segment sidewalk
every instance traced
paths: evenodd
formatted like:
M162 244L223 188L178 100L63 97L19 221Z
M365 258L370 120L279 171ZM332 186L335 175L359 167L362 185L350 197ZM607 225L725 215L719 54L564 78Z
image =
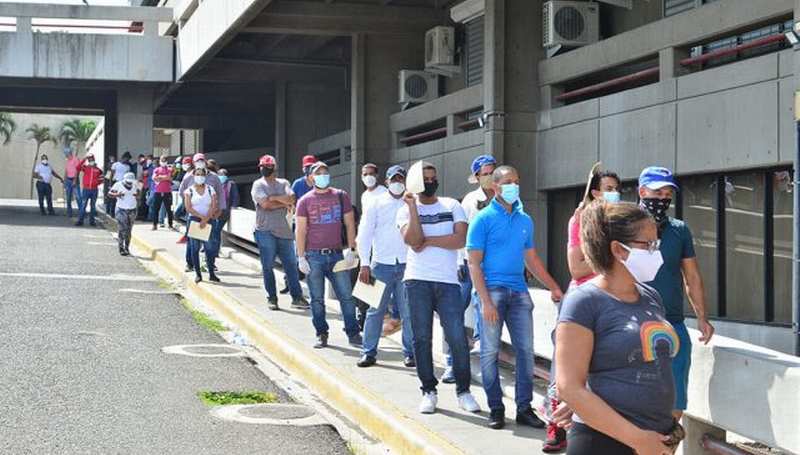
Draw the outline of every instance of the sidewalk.
M415 370L403 366L400 345L392 338L382 338L376 367L358 368L355 363L361 355L360 349L348 346L336 300L326 302L330 327L330 348L319 350L311 348L316 337L310 319L310 310L297 310L290 307L288 296L280 296L280 312L267 309L261 274L246 265L246 260L230 260L231 254L223 255L217 262L221 284L204 282L194 285L193 274L184 273L184 245L175 244L180 234L165 230L151 231L149 225L139 224L133 228L133 246L138 257L143 260L152 260L203 298L212 307L245 331L249 343L256 345L273 361L307 386L368 433L399 453L463 453L484 455L488 453L523 454L540 453L545 431L515 425L514 418L516 410L512 399L506 399L507 424L504 430L491 430L486 427L488 412L485 395L479 383L474 383L471 389L482 408L480 415L464 412L458 408L454 385L440 384L437 414L419 415L417 408L421 396ZM440 342L434 338L434 351L439 350ZM282 275L276 271L277 284L282 283ZM441 365L437 365L437 377L442 371Z

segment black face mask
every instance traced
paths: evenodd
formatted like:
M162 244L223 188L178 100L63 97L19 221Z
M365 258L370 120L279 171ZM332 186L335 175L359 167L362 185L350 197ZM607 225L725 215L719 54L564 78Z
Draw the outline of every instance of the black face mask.
M422 194L427 197L431 197L434 196L438 188L438 180L435 180L431 182L425 182L424 185L425 188Z
M260 170L260 174L264 177L270 177L274 172L274 168L270 167L261 167Z
M672 199L668 198L661 199L659 198L644 198L640 201L643 208L651 214L655 220L657 224L661 224L667 220L667 212L671 205Z
M122 183L125 188L129 190L132 189L133 185L133 184Z

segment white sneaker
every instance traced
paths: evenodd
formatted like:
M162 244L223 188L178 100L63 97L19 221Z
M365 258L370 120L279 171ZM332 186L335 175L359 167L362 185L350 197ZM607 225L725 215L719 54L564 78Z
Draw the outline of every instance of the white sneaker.
M425 392L420 403L419 408L419 412L423 414L431 414L435 412L438 399L436 392Z
M480 412L480 407L470 392L466 392L459 395L458 396L459 407L465 411L475 413Z

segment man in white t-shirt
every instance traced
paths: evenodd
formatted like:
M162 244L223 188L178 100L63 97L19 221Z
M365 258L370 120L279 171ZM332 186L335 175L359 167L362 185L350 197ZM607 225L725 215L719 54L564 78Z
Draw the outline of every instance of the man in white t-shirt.
M120 255L125 256L130 255L129 248L132 228L136 217L137 204L139 189L136 183L136 176L132 172L128 172L123 175L121 180L116 182L111 188L108 195L115 200L115 218L118 224L118 235L119 251Z
M35 179L39 206L41 215L55 215L52 200L52 189L51 182L53 177L57 178L63 183L63 178L57 174L49 164L47 155L42 154L40 162L36 164L32 177ZM45 212L45 200L47 204L47 212Z
M457 269L458 250L464 247L467 228L466 217L460 204L452 198L437 198L438 181L436 168L431 163L423 163L424 191L418 195L408 193L404 195L405 206L398 210L397 221L405 242L409 247L404 278L404 284L410 308L417 373L422 385L423 398L418 411L427 414L435 412L437 401L436 385L437 381L434 374L432 354L432 341L433 313L438 313L446 341L450 345L456 382L456 390L460 407L470 412L479 412L480 408L470 392L471 378L468 347L464 324L464 305L461 300Z
M110 165L111 177L111 181L108 187L112 188L119 182L123 181L125 175L131 171L130 159L131 157L129 152L125 152L122 156L120 161L116 161ZM110 197L107 203L107 213L116 215L116 206L117 198Z

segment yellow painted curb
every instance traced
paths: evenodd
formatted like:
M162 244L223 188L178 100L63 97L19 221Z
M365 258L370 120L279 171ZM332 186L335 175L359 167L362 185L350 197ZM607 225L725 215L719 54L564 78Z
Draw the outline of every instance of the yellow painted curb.
M403 454L459 454L463 452L450 442L407 415L394 405L375 394L292 338L275 325L241 303L225 291L207 283L195 283L184 274L182 264L162 250L155 248L134 234L131 242L167 272L201 298L214 309L243 330L251 342L273 361L292 375L299 378L328 403L394 451Z

